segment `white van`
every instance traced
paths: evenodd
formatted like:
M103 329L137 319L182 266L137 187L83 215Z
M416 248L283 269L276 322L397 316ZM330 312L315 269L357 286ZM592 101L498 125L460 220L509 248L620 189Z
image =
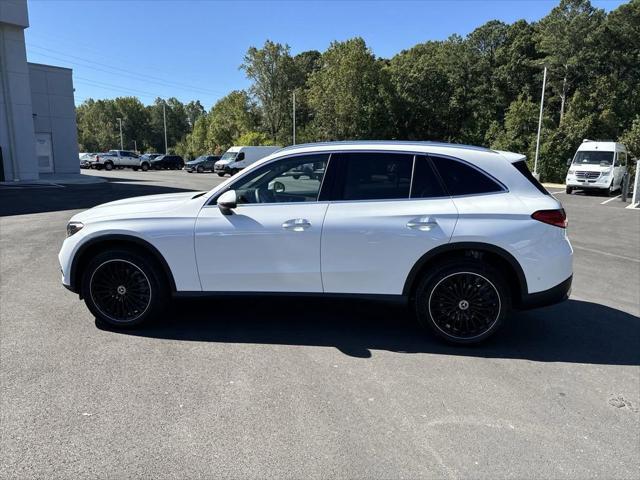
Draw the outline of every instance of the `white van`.
M611 193L622 187L623 179L627 171L627 149L623 144L610 141L594 141L585 139L578 149L573 159L568 161L569 169L566 178L566 193L571 194L575 189L588 190L586 189L605 191Z
M233 146L227 150L221 158L214 165L214 170L219 176L223 176L228 173L232 175L236 173L251 164L283 148L279 146Z

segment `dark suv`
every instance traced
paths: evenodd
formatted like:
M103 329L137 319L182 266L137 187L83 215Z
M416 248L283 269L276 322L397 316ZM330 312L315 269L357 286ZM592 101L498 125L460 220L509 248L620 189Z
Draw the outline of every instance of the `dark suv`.
M191 161L186 162L184 169L185 170L190 173L194 172L201 173L208 171L213 172L215 162L221 158L220 156L210 155L202 155Z
M154 169L172 169L170 170L178 169L182 169L184 165L184 162L181 156L175 155L161 155L151 161L151 167Z

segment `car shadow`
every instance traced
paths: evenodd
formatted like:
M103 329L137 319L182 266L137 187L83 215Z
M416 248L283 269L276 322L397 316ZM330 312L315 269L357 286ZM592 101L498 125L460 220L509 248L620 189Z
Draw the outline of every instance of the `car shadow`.
M407 307L358 300L248 297L221 297L216 299L195 299L175 301L165 315L150 325L130 330L113 330L96 320L97 328L123 334L163 339L219 343L271 344L334 347L351 357L370 358L374 349L411 354L425 353L475 357L520 359L544 362L561 362L620 365L640 365L640 319L636 316L603 305L577 300L570 300L554 306L525 312L515 312L501 331L482 345L465 347L451 346L420 330Z
M103 203L132 197L157 194L187 192L193 190L138 183L119 183L129 179L112 179L112 181L96 184L70 185L63 188L30 188L0 189L0 217L8 216L78 209L87 209Z

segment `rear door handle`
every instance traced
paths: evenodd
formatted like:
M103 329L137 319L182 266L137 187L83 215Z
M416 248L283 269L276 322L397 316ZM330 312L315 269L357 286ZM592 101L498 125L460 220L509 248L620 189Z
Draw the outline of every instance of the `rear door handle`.
M299 219L292 219L285 221L282 225L282 229L289 230L298 232L303 231L311 227L311 223L306 219L297 218Z
M411 229L423 231L429 231L438 226L437 222L433 217L424 216L413 219L408 222L406 226Z

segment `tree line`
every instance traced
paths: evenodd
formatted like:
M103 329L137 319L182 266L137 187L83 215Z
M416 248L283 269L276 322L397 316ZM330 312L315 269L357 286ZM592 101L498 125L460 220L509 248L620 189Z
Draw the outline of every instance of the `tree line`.
M427 41L386 59L376 57L361 37L332 43L325 52L307 51L292 56L289 46L267 40L261 48L250 47L240 67L251 82L249 89L230 92L206 112L198 100L183 104L173 98L146 106L133 97L83 102L78 108L79 141L83 150L99 150L120 145L116 117L124 118L125 138L138 140L138 148L164 152L162 109L166 109L169 145L173 151L187 157L223 151L231 145L291 144L293 140L293 97L296 93L296 142L361 139L433 140L479 145L526 154L531 162L534 156L543 70L547 66L547 85L541 135L539 171L545 181L563 180L567 161L584 138L622 140L635 156L640 157L640 0L633 0L608 13L592 6L589 0L563 0L538 22L517 21L511 24L491 20L464 37L453 35L444 41Z

